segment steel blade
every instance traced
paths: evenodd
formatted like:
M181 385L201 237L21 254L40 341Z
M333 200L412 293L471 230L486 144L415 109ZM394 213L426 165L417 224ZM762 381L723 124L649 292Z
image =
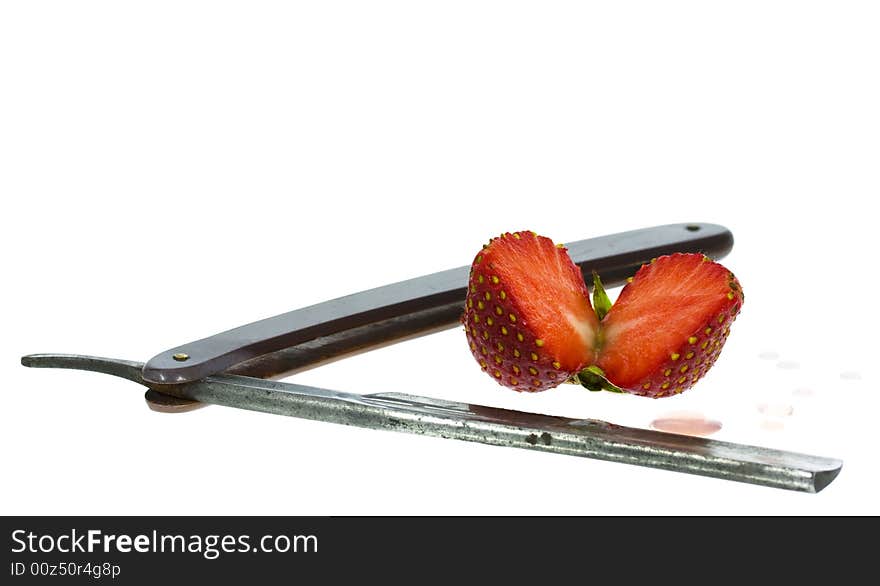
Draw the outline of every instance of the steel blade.
M143 363L72 355L43 355L25 356L21 361L25 366L67 368L95 371L122 377L177 397L236 408L373 429L380 429L599 459L804 492L819 492L837 476L843 463L839 460L766 448L621 426L590 419L575 419L515 411L396 393L361 395L301 385L234 375L216 375L191 383L161 387L145 384L141 374Z

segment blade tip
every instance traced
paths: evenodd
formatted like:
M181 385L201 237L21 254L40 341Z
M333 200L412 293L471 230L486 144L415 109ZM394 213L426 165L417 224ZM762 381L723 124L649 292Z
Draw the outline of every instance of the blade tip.
M841 471L843 463L842 461L835 461L835 466L831 468L817 472L814 476L814 492L818 493L820 492L834 481Z

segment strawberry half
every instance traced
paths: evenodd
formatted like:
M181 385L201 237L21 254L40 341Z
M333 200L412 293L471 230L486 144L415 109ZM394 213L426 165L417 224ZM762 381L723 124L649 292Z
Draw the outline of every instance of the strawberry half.
M565 248L531 232L506 233L490 241L476 257L471 267L465 311L462 319L472 353L482 368L500 384L518 391L542 391L556 386L570 378L593 360L598 320L589 300L589 294L580 270L570 259Z
M715 362L744 300L742 289L736 277L724 267L699 254L674 254L659 258L639 270L601 322L601 343L597 364L605 378L614 385L631 393L659 398L680 393L694 385Z

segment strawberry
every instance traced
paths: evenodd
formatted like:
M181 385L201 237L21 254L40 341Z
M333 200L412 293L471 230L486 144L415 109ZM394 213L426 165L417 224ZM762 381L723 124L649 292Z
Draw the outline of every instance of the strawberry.
M519 391L542 391L567 381L578 382L592 390L604 389L658 398L681 393L701 378L716 360L745 299L738 281L729 270L700 254L675 254L661 257L640 268L612 306L596 274L592 305L581 272L571 261L565 249L531 232L515 232L492 239L476 257L471 268L465 311L462 318L472 353L483 369L501 384Z
M631 393L657 398L677 394L693 386L715 362L729 333L730 326L740 311L744 298L740 284L734 275L721 265L699 254L674 254L661 257L649 264L642 266L601 321L601 344L596 365L607 380L616 386Z
M580 270L570 259L565 248L532 232L524 231L504 234L490 241L476 257L471 267L465 311L462 317L471 351L483 370L503 385L518 391L542 391L559 385L592 361L598 325L598 319L590 304L589 293Z

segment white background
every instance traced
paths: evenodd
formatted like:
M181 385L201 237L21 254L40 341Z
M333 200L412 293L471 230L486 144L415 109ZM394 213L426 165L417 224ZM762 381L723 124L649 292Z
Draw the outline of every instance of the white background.
M880 11L872 2L332 2L6 2L0 9L0 176L3 286L0 391L0 514L59 514L532 514L879 513L877 458L877 227L873 203L880 193ZM397 391L639 426L675 410L701 413L724 424L714 437L837 457L846 461L840 477L820 495L808 495L577 458L352 428L215 407L179 416L148 411L140 386L94 373L23 369L19 356L34 352L71 352L144 360L166 348L277 313L379 285L469 263L482 243L502 230L531 229L563 242L651 225L687 221L717 222L733 229L737 245L724 262L741 280L748 298L721 359L705 381L678 398L656 400L589 393L569 386L537 395L519 395L497 386L472 363L462 332L453 330L296 375L296 381L353 392Z

